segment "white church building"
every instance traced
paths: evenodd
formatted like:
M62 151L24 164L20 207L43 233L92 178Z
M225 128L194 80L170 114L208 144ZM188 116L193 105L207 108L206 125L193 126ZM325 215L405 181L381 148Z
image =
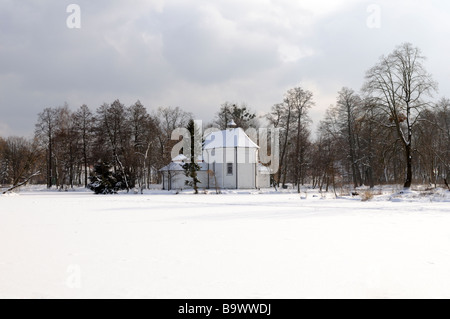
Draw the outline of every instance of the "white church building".
M270 173L269 169L259 163L259 146L249 138L249 136L240 128L236 128L234 122L231 122L228 129L211 133L205 137L202 154L198 163L201 169L198 172L198 179L200 180L199 189L257 189L270 187ZM187 177L185 176L183 166L187 159L184 155L179 155L174 158L170 164L160 170L163 178L163 189L168 190L180 190L190 188L186 184Z

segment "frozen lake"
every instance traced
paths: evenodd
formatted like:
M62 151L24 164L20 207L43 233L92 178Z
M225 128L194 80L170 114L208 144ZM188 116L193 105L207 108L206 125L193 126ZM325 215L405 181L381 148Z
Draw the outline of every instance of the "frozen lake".
M0 196L0 298L450 298L450 201L433 202L427 199L362 201L349 198L338 199L324 198L316 194L284 194L246 192L217 195L163 194L96 196L86 192L67 192L27 191L18 195Z

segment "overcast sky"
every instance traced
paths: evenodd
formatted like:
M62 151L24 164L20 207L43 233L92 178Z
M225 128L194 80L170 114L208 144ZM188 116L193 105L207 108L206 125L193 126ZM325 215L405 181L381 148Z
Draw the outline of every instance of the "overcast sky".
M119 99L128 106L139 99L151 113L160 106L179 106L205 121L209 121L224 101L245 102L259 114L269 111L272 105L282 101L284 93L289 89L298 86L311 90L315 95L316 106L310 114L316 124L322 117L326 108L335 102L337 92L344 86L359 90L363 84L365 71L375 64L381 55L390 53L396 46L404 42L410 42L419 47L428 58L427 69L439 83L440 90L436 97L450 96L450 1L396 1L277 0L110 0L81 1L45 0L0 0L0 136L19 135L32 136L37 115L43 108L60 106L67 102L73 110L85 103L94 110L103 103ZM78 4L81 10L81 28L68 28L67 23L67 5Z

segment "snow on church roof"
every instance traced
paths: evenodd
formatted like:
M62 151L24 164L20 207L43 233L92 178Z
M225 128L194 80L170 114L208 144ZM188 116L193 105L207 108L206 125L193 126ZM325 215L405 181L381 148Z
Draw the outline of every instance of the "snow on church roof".
M230 128L223 131L214 132L210 134L205 138L204 149L229 148L236 148L234 147L243 148L259 148L259 146L253 142L241 128Z
M175 162L180 163L186 161L188 159L185 155L181 154L180 154L171 160L173 161L171 162Z
M184 171L184 169L181 164L172 162L170 164L166 166L159 170L162 172L183 171Z

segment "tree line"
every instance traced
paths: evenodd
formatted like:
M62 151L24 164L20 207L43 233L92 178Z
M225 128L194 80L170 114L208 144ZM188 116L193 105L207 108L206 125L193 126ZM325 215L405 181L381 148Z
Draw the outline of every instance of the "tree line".
M313 106L312 93L299 88L288 91L283 102L274 106L268 119L274 125L282 128L283 136L280 147L281 155L277 182L285 185L287 181L298 186L306 182L316 187L328 189L340 185L353 185L355 188L364 185L372 187L377 184L403 184L405 188L410 188L413 183L449 186L450 170L450 99L443 98L436 102L432 100L437 91L437 84L423 66L425 59L419 48L405 42L387 56L382 56L377 64L366 72L365 81L359 93L353 89L344 87L337 93L336 104L327 109L325 116L319 124L316 141L310 142L307 111Z
M194 116L178 107L161 107L151 114L140 101L130 106L126 106L118 100L109 104L105 103L93 111L86 104L72 112L67 104L60 107L46 108L38 114L34 137L31 141L21 137L0 138L0 185L20 186L30 181L37 184L46 184L48 188L55 187L62 189L72 188L76 186L88 186L92 172L96 167L101 171L104 167L109 167L122 184L122 188L128 190L136 188L142 190L160 182L159 170L170 162L172 148L178 141L171 140L173 129L187 126ZM256 115L244 104L238 105L226 102L220 108L213 122L206 126L225 128L228 121L232 120L244 127L257 126Z
M288 90L281 101L273 106L270 112L261 119L245 104L239 105L227 102L221 105L210 125L224 130L231 119L242 129L259 128L261 120L269 125L280 129L280 169L273 174L273 182L281 186L294 185L300 192L300 186L306 184L325 190L349 184L356 188L363 185L373 187L377 184L402 184L408 189L413 183L428 184L448 184L450 176L450 100L446 98L433 101L438 86L424 67L425 58L420 50L408 43L399 46L390 54L382 57L367 73L361 90L344 87L337 94L335 105L328 108L318 127L315 139L312 138L309 112L315 105L313 93L305 88L299 87ZM85 105L72 112L67 105L44 109L38 116L34 137L31 141L20 137L0 138L0 184L16 187L30 181L60 188L82 185L87 186L93 167L99 163L105 163L121 180L127 190L135 188L144 189L151 184L160 182L159 169L169 163L172 148L178 141L171 141L171 132L178 127L187 127L194 116L178 107L162 107L151 114L139 101L128 107L117 100L102 105L94 111Z

